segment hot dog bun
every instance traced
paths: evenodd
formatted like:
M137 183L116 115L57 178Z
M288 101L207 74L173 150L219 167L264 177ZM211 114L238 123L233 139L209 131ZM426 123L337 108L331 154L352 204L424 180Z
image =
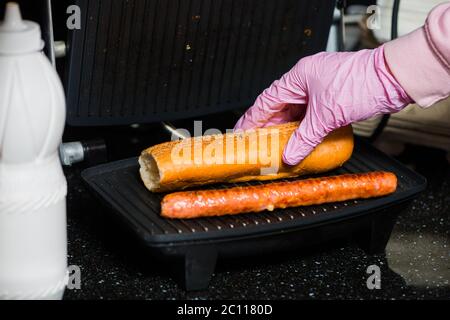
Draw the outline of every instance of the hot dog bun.
M190 187L221 182L241 182L253 180L271 180L309 174L325 172L339 167L350 158L353 150L353 134L351 126L341 128L329 134L320 145L316 147L312 153L299 164L295 166L290 166L283 164L281 156L285 145L293 132L299 126L298 121L280 125L237 133L191 138L180 141L173 141L153 146L143 151L139 159L141 177L146 187L153 192L160 192L183 189ZM276 159L276 172L269 169L262 173L261 168L269 168L269 164L260 159L257 154L266 154L271 159ZM234 157L234 162L218 163L217 159L226 159L219 155L221 149L224 155ZM183 155L186 161L180 163L180 158L174 159L173 153ZM235 147L231 153L226 151L229 145L240 146L242 148ZM208 152L213 146L217 146L216 151ZM268 142L255 144L255 140ZM178 153L179 149L187 151Z

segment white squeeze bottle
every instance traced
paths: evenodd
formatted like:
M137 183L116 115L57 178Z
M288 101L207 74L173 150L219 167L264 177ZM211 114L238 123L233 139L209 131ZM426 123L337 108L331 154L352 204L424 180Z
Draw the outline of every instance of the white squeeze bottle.
M16 3L7 3L4 20L0 25L0 299L61 299L67 282L66 196L67 186L58 155L57 148L61 141L65 120L65 100L63 88L57 74L42 52L43 44L39 25L33 22L22 20L19 7Z

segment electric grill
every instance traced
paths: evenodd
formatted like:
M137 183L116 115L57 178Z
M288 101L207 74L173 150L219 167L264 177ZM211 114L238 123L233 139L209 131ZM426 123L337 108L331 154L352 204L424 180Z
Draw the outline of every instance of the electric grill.
M235 257L266 253L283 249L308 246L328 240L353 234L356 239L368 253L378 253L383 252L388 241L397 216L427 184L424 178L357 138L353 156L343 167L327 174L359 173L379 170L390 171L396 174L398 179L398 190L393 194L382 198L349 201L333 204L283 209L250 214L183 220L184 219L171 220L160 217L160 202L164 194L151 193L145 187L140 179L137 158L128 159L91 168L84 171L81 176L100 199L116 213L157 258L171 262L181 275L182 282L187 290L206 289L215 267L217 258ZM213 185L202 188L228 188L233 186L259 184L263 182L249 182L247 183Z
M126 125L192 118L199 120L205 115L250 106L261 91L290 68L302 57L325 49L335 3L327 0L136 0L132 1L78 0L82 15L82 28L71 32L69 36L66 80L68 125L75 126ZM397 216L426 185L425 179L373 148L361 139L356 139L355 151L351 159L343 167L327 174L353 173L380 170L392 171L398 176L398 191L387 197L232 216L183 220L167 220L159 216L161 194L153 194L145 188L139 177L137 158L127 159L90 168L81 173L83 178L91 189L111 210L148 248L150 253L175 268L187 291L207 288L218 258L239 257L307 246L328 240L351 235L371 254L384 250ZM226 188L240 184L223 184L203 188ZM150 137L148 145L153 145Z

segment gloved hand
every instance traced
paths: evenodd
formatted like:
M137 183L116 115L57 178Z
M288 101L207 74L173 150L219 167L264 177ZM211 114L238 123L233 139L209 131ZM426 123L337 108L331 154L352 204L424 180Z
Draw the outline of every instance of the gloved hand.
M283 160L286 164L293 165L297 164L311 152L323 139L331 131L356 121L361 121L380 114L398 112L412 101L391 73L384 59L383 46L373 50L362 50L357 52L321 53L301 59L291 70L276 81L257 98L254 104L241 118L236 124L235 129L249 129L255 127L264 127L285 122L299 120L304 116L299 127L293 134L284 149Z

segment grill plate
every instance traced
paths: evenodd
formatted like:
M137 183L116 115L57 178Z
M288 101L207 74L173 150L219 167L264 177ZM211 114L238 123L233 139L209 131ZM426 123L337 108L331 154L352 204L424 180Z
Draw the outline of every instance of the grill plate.
M81 28L69 32L66 84L67 94L67 122L74 126L120 125L182 119L250 106L261 91L287 71L301 58L325 49L332 20L335 2L326 0L136 0L76 0L74 4L81 8Z
M215 217L186 220L171 220L160 217L160 202L164 194L152 193L147 190L140 179L137 158L123 160L87 169L82 174L84 179L94 191L127 221L134 231L143 236L148 243L155 243L215 239L233 237L241 235L258 234L275 230L298 227L330 220L336 220L356 215L400 201L408 199L424 189L426 182L424 178L413 172L396 161L384 155L375 149L361 142L356 142L354 156L342 167L325 175L366 172L381 170L394 172L398 178L398 189L394 194L381 198L357 200L304 207L291 208L232 216ZM224 184L205 186L202 189L225 188L236 186L262 184L262 182L250 182L246 183Z

